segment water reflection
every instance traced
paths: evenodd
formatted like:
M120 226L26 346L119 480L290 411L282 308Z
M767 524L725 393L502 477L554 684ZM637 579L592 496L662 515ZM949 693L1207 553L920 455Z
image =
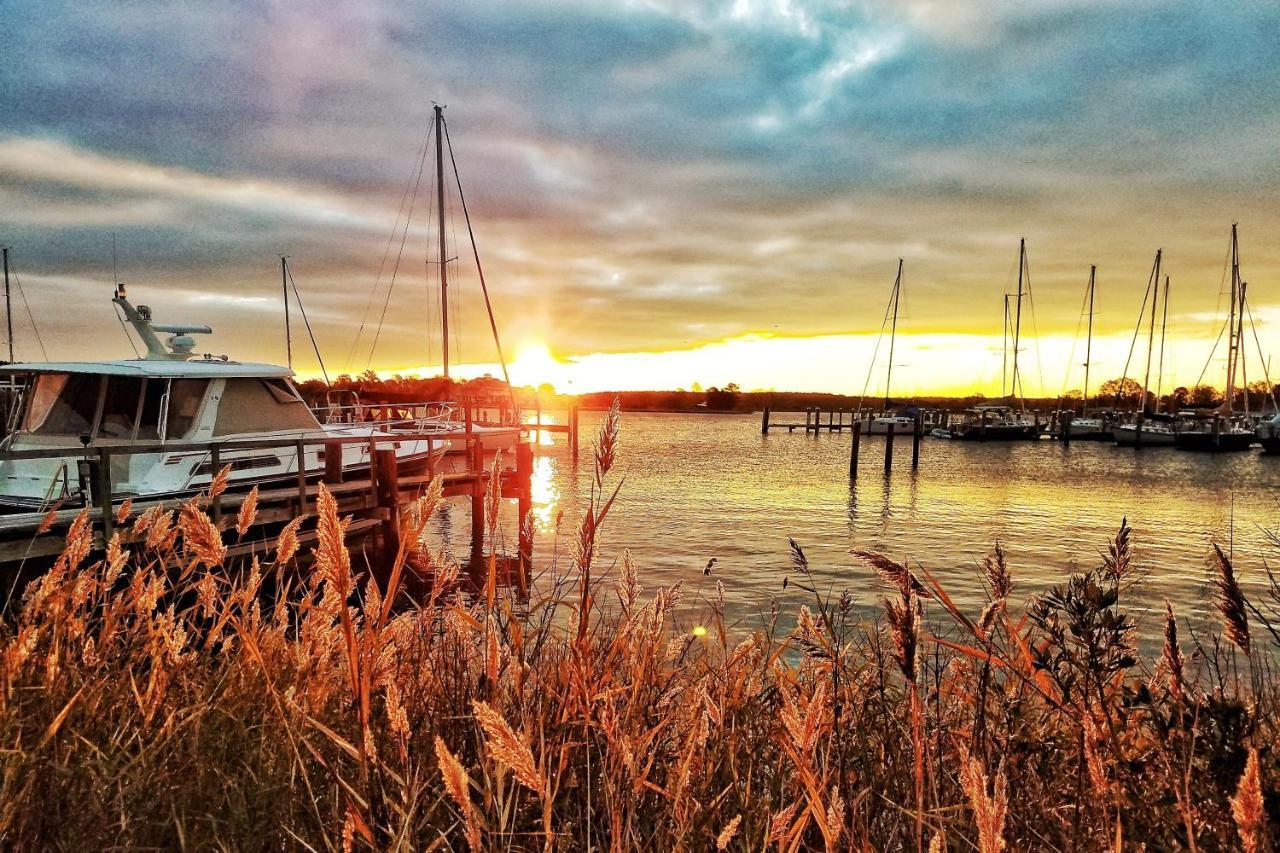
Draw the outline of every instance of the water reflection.
M559 508L560 491L557 475L559 460L551 456L537 456L534 461L530 484L531 500L531 514L536 531L545 533L551 531Z
M559 425L559 421L556 416L542 411L540 418L537 411L523 413L523 424L541 426L550 425ZM555 445L553 438L554 432L538 428L527 433L528 439L540 447L550 447Z

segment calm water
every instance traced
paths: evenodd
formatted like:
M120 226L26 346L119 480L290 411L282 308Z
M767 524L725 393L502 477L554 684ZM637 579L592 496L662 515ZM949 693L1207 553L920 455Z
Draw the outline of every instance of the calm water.
M998 539L1006 548L1020 599L1062 580L1069 571L1093 565L1124 517L1129 518L1140 563L1150 574L1132 607L1160 607L1167 597L1182 615L1203 618L1208 601L1206 556L1212 542L1233 548L1238 572L1248 591L1263 587L1262 559L1272 557L1262 530L1280 528L1280 459L1254 453L1213 456L1150 448L1136 452L1098 443L966 443L925 438L919 471L910 470L910 441L898 439L892 476L883 476L883 437L863 437L859 480L852 487L847 476L849 435L759 434L759 416L624 414L617 473L626 479L603 534L602 565L612 566L627 546L635 556L647 589L680 579L709 596L715 577L724 582L729 613L740 619L768 610L771 597L785 605L804 602L804 595L781 587L789 566L787 536L795 537L805 549L816 575L836 592L850 590L861 606L874 609L883 590L875 577L847 554L851 548L874 549L927 566L960 604L977 612L984 602L976 563ZM592 474L587 431L594 432L599 416L583 413L582 457L576 466L564 448L564 436L543 434L535 468L536 564L544 564L555 543L555 518L563 511L560 547L564 552ZM445 531L458 553L466 553L466 515L453 509ZM713 556L718 561L711 580L701 570Z

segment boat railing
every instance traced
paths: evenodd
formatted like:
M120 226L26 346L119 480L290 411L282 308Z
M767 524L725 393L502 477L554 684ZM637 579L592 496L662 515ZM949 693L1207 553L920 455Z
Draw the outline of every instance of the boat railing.
M312 410L320 422L325 425L360 425L371 424L403 428L417 426L427 429L453 424L458 406L453 402L435 401L419 401L405 403L359 402L344 404L330 403Z

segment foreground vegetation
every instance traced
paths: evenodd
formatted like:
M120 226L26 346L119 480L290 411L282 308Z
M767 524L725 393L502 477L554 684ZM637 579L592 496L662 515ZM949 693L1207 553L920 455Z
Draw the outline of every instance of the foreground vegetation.
M1245 599L1226 553L1211 554L1222 634L1184 644L1175 612L1167 609L1161 658L1140 659L1126 606L1140 582L1124 526L1096 566L1020 609L1012 604L1015 579L998 547L982 565L990 602L981 613L961 613L926 571L863 551L851 558L884 585L883 619L873 625L856 618L851 594L817 588L801 547L793 542L784 584L812 594L812 605L783 620L775 609L756 630L726 628L718 592L691 603L680 584L645 592L640 571L624 553L616 570L602 572L597 537L611 509L617 411L606 418L596 448L593 493L567 555L547 566L528 603L500 588L494 560L470 588L447 555L411 550L375 578L353 567L333 499L321 492L313 559L299 566L298 521L283 532L273 562L228 571L225 547L197 498L173 514L152 510L121 521L134 545L115 539L102 560L91 560L87 518L76 521L59 562L15 603L0 635L0 840L6 847L621 850L1268 850L1277 825L1277 694L1270 666L1280 589L1273 581L1267 601ZM440 500L436 485L413 504L404 524L421 531ZM673 613L701 607L704 630L677 631ZM497 495L489 495L489 550L502 545ZM252 529L253 500L241 510L239 535Z

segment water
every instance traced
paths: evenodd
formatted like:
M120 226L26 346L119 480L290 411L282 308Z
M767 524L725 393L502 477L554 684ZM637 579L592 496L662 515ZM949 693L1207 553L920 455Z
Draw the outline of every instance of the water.
M1021 600L1064 580L1069 572L1093 566L1125 516L1133 528L1134 551L1149 577L1129 603L1137 612L1161 607L1167 597L1180 615L1208 624L1207 556L1214 541L1232 551L1245 592L1259 595L1266 585L1262 559L1273 556L1263 530L1280 528L1280 460L1257 452L1205 456L1156 447L1136 451L1099 443L1075 442L1068 449L1055 442L968 443L925 438L918 472L910 469L910 440L897 440L892 476L883 476L883 437L863 437L859 481L851 487L848 476L849 434L759 434L758 415L623 414L621 444L614 479L624 483L602 533L601 566L611 567L629 547L648 590L684 577L687 589L711 596L715 579L723 580L728 615L749 625L777 599L784 611L806 601L806 595L782 586L789 569L788 536L802 544L821 587L852 592L858 605L871 613L884 590L874 575L847 553L853 548L872 549L925 566L964 610L976 615L985 602L977 564L998 540L1005 546L1015 579L1015 598ZM590 435L594 435L600 416L582 414L582 455L576 466L564 447L564 435L542 434L534 472L535 564L544 565L556 546L555 520L563 512L559 548L565 554L591 481ZM449 538L459 553L466 553L466 515L454 514ZM717 560L711 579L702 574L711 557ZM514 510L506 525L514 532Z

